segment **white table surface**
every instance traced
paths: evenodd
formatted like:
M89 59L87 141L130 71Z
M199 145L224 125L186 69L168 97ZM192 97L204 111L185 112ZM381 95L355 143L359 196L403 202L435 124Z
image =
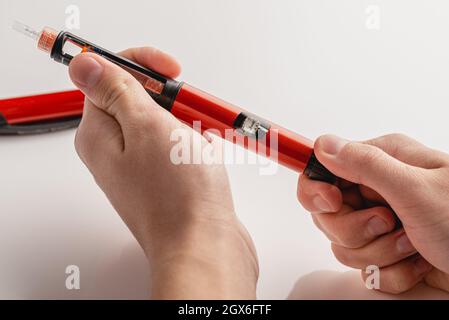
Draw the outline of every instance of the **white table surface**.
M64 29L66 7L71 4L79 5L81 28L76 33L115 51L133 46L154 45L178 57L184 67L183 80L311 138L330 132L354 139L363 139L391 132L406 133L436 148L448 151L449 51L447 39L449 27L449 2L442 0L417 1L407 0L282 0L228 0L100 1L0 0L0 98L72 88L65 68L34 49L30 41L8 29L14 19L39 27L46 25ZM73 147L74 131L39 136L0 138L1 171L0 200L0 298L147 298L148 276L146 262L138 246L78 158ZM258 250L261 268L259 298L284 299L298 278L319 269L345 270L332 256L328 242L312 224L309 214L300 207L296 199L297 174L282 168L275 176L261 177L255 165L228 166L238 214L252 235ZM81 291L68 291L65 286L65 267L76 264L81 270ZM380 29L372 30L366 26L367 8L373 5L381 11Z

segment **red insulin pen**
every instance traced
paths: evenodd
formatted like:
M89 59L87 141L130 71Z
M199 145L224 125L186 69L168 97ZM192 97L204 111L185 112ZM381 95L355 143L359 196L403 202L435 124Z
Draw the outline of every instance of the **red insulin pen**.
M38 32L23 24L15 23L14 29L36 40L38 44L38 48L50 54L51 58L60 63L68 66L74 56L66 52L66 46L77 47L80 52L91 52L97 54L121 67L130 73L140 82L151 97L161 106L183 122L192 126L194 122L200 122L202 131L213 129L225 137L225 130L233 130L244 139L239 139L234 136L231 141L237 143L250 150L259 153L258 143L251 143L250 139L257 141L264 141L263 155L268 157L272 154L276 154L275 160L282 165L299 172L303 172L311 178L331 183L336 183L336 177L325 168L317 159L314 154L312 141L280 126L265 120L242 109L182 82L171 79L82 39L66 31L58 32L50 28L45 28ZM0 134L18 134L35 133L59 130L76 126L82 114L84 97L80 91L68 91L57 93L4 100L0 100ZM276 145L270 145L274 134L276 138Z

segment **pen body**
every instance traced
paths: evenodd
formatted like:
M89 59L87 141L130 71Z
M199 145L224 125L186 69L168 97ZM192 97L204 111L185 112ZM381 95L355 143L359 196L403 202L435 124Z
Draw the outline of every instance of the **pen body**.
M84 96L79 90L75 90L71 91L45 94L23 97L0 100L0 117L9 125L21 125L29 123L33 123L50 120L55 120L63 118L81 116L83 112L84 100Z
M268 129L263 138L251 137L239 132L235 122L241 114L249 114L244 110L185 83L181 87L170 109L171 113L180 120L190 126L198 123L202 131L213 133L233 143L240 145L249 150L271 159L298 172L304 171L313 152L313 144L310 140L282 127L264 120L267 125ZM51 120L55 120L82 115L84 104L84 95L78 90L77 90L0 100L0 114L6 123L10 125L22 125Z
M59 33L51 28L44 28L38 40L38 47L49 54L53 60L63 64L69 65L74 56L65 51L66 42L79 47L81 53L90 52L97 54L128 71L135 77L158 104L169 111L176 117L191 126L198 122L201 127L201 131L207 131L221 136L221 137L271 159L298 172L303 172L313 179L334 183L337 179L318 160L314 154L312 141L224 101L182 82L176 81L107 50L68 32L63 31ZM84 98L81 93L72 91L59 94L45 95L5 101L0 104L5 110L0 109L0 127L8 127L8 133L12 130L11 126L15 124L36 122L42 120L68 117L82 113Z
M259 118L248 113L244 110L205 92L187 84L183 84L171 108L171 113L176 117L190 126L197 122L201 126L201 130L210 132L252 151L272 159L285 166L298 172L303 172L307 166L313 152L313 142L310 140L280 126ZM242 115L246 115L249 119L253 119L260 124L263 124L265 129L263 136L250 132L251 136L244 134L248 131L243 130L237 121ZM257 131L256 124L252 128Z

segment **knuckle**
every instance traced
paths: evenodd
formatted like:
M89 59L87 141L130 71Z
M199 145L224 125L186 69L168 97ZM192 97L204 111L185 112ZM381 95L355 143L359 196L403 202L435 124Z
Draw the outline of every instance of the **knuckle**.
M301 187L298 191L297 196L298 200L301 204L307 211L312 212L314 211L314 208L312 204L312 200L311 197L306 194L302 188Z
M409 289L407 283L400 277L392 277L388 279L384 285L384 290L388 291L390 293L395 294L399 294L404 292L408 290Z
M366 144L373 145L382 146L387 145L391 145L395 142L409 141L411 138L406 135L402 133L393 133L389 134L378 137L365 141Z
M304 200L305 200L305 196L303 191L302 188L298 188L297 193L297 198L300 203L305 207L305 209L309 211L309 208L307 208L306 204Z
M355 249L360 247L362 242L362 240L357 237L353 236L353 234L348 230L342 230L337 237L338 237L338 242L345 247L351 249Z
M325 231L321 223L319 218L319 214L312 214L312 219L315 225L321 232L325 233Z
M362 247L368 240L363 231L365 229L361 223L360 215L352 214L337 214L333 220L331 227L339 245L349 249L356 249Z
M382 138L387 141L403 141L410 140L410 137L402 133L393 133L383 136Z
M105 80L100 86L100 95L99 100L102 107L110 114L114 114L113 107L126 98L128 95L130 87L130 81L128 78L119 76L111 79Z
M389 208L381 206L373 208L374 212L375 212L373 216L368 219L371 219L372 217L376 217L381 219L387 224L390 229L394 228L396 224L395 217L395 213Z
M394 213L391 208L382 206L379 206L372 209L375 210L376 215L382 218L386 218L391 217L395 214Z
M347 248L348 248L352 247L355 241L354 240L353 233L349 227L348 229L347 216L345 215L335 215L330 227L331 227L334 232L339 244Z
M342 245L340 241L336 235L335 234L335 229L333 225L334 216L333 214L325 213L314 213L312 214L313 220L314 222L317 226L333 244L338 245Z
M336 259L343 265L351 267L352 265L352 260L349 255L348 253L348 249L342 247L334 243L332 243L331 249Z

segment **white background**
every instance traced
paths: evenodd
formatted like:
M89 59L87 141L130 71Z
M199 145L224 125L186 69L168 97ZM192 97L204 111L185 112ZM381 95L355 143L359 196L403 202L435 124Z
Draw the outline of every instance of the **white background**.
M35 50L31 41L8 29L15 18L36 27L47 25L64 29L67 5L77 4L81 11L81 30L74 32L107 48L117 51L131 46L154 45L176 56L184 67L183 80L313 139L324 133L331 132L352 139L363 139L391 132L406 133L433 147L448 151L449 53L448 39L449 21L449 3L444 0L282 0L242 0L86 1L0 0L0 98L72 88L66 68L53 62L44 54ZM74 131L31 137L0 138L0 298L147 298L148 274L145 260L138 246L77 157L73 147ZM286 298L297 278L319 269L345 270L332 257L328 242L312 224L309 214L296 201L297 174L281 168L276 176L261 177L256 166L229 166L230 175L238 214L252 235L257 247L261 266L259 298ZM65 267L74 264L81 268L81 291L68 291L65 287ZM381 13L380 30L367 29L367 7L377 5Z

